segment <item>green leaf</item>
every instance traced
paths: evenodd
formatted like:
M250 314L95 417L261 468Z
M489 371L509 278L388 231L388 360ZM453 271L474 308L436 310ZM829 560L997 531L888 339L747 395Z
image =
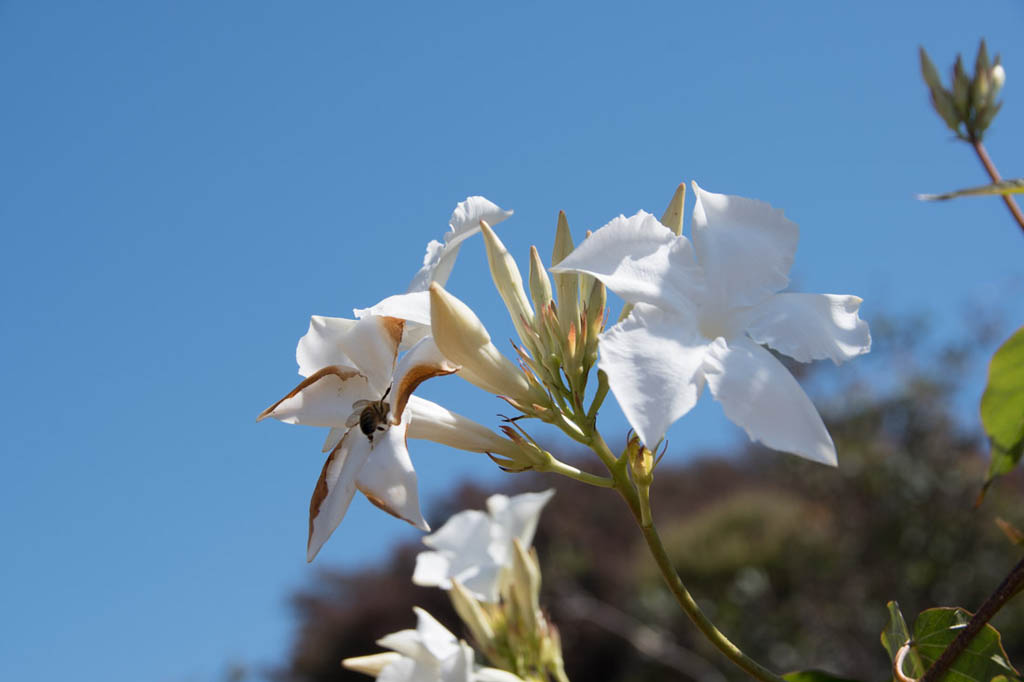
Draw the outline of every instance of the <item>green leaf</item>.
M924 201L946 200L958 197L967 196L1007 195L1024 193L1024 178L1006 179L1000 182L958 190L942 194L917 194L918 199Z
M988 383L981 401L981 417L984 429L992 444L992 457L986 486L997 476L1007 473L1019 462L1024 448L1024 327L1016 331L994 354L989 366Z
M827 672L818 670L808 670L804 671L796 671L785 674L781 676L788 682L859 682L850 678L839 677Z
M998 630L987 624L972 640L943 677L944 682L989 682L996 676L1020 676L1012 666L1002 645ZM914 646L926 667L930 667L965 626L971 617L970 613L960 608L944 607L929 609L920 613L914 625Z
M890 660L894 662L898 652L911 638L910 632L897 602L891 601L887 603L890 619L881 635L881 642L889 654ZM912 648L904 661L902 672L909 677L918 678L924 674L925 668L916 650Z

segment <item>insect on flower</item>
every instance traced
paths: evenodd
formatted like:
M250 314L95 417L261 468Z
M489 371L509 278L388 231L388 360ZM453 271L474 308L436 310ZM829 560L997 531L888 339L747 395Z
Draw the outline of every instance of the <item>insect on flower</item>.
M345 423L347 428L351 428L358 424L362 433L367 436L372 450L375 431L385 432L389 425L390 406L387 397L391 389L390 385L379 401L357 400L352 404L353 412Z

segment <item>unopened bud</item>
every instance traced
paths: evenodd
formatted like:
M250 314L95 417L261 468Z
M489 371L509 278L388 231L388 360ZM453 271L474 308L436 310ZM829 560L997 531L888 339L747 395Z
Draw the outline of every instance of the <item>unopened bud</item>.
M473 384L496 395L504 395L523 402L534 402L538 398L531 389L531 385L522 371L498 351L482 323L468 306L435 282L430 285L431 321L432 332L438 348L450 361L462 366L458 374Z
M485 426L469 418L453 412L440 405L413 395L408 404L412 416L406 433L409 438L429 440L462 450L472 452L497 454L506 457L515 457L519 452L519 447L512 441L502 437Z
M535 246L531 246L530 251L530 271L529 275L530 293L535 307L538 313L547 307L549 303L553 300L551 285L546 271L537 250Z
M510 589L514 597L514 602L518 612L518 620L522 624L524 632L532 632L540 634L543 617L540 613L539 598L541 579L541 574L536 555L524 548L518 537L513 539L513 553L512 576Z
M343 659L341 663L343 667L361 673L375 677L379 676L382 671L385 667L402 659L400 654L393 652L383 652L381 653Z
M457 580L452 580L449 595L456 613L469 630L471 635L478 645L485 649L493 648L494 644L495 633L490 620L483 608L475 597Z
M660 222L671 230L678 236L682 234L686 184L681 182L675 191L665 211L660 220Z
M480 226L484 238L488 260L492 277L501 297L505 304L517 332L524 343L530 343L526 329L533 321L533 310L524 289L520 272L514 260L498 236L485 221L481 221Z
M627 442L627 455L633 481L638 487L649 488L653 481L653 474L655 463L654 455L640 440L634 433Z
M992 68L990 74L993 92L993 97L999 92L1005 83L1006 75L1003 66L997 62Z
M558 317L563 335L567 334L571 325L577 324L579 316L579 302L578 298L579 278L576 272L554 273L557 296L557 305ZM556 235L551 262L553 267L559 263L575 249L565 213L560 210L556 230Z

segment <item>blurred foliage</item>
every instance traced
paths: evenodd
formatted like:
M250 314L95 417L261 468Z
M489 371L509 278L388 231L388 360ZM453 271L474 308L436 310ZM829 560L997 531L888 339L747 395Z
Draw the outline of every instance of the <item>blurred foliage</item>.
M885 335L901 342L877 346L870 364L857 371L841 368L833 381L827 367L804 374L803 381L814 388L840 455L838 471L751 445L734 452L691 457L686 466L670 467L672 452L656 472L652 490L655 518L681 576L716 625L756 659L780 671L817 669L842 677L870 680L890 679L890 663L878 637L888 621L887 602L896 598L907 615L938 606L978 607L1020 558L1021 548L1012 544L994 522L998 516L1019 527L1024 525L1024 479L1018 470L988 495L980 509L973 506L989 462L976 424L968 430L954 418L953 397L979 340L927 349L917 329ZM510 477L504 493L557 487L558 492L543 515L536 542L544 570L544 602L561 631L568 675L576 682L622 681L639 682L668 679L739 680L745 677L702 640L664 588L630 515L613 493L550 476L523 474ZM377 652L375 638L413 625L411 606L423 606L458 634L461 630L444 592L410 584L416 546L396 549L390 561L373 570L351 573L323 570L292 599L299 625L290 659L267 676L282 682L368 679L339 667L343 657ZM1018 598L993 619L1011 660L1024 661L1024 599ZM481 508L488 491L466 485L430 516L440 520L463 508Z

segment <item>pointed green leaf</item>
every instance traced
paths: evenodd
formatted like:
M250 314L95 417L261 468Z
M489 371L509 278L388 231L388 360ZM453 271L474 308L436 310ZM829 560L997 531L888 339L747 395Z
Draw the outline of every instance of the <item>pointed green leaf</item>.
M993 626L987 624L972 640L943 677L944 682L990 682L995 676L1018 676L1001 644L1000 634ZM930 667L962 630L972 615L963 609L943 607L930 609L920 613L914 625L914 647L918 652L924 665Z
M1024 446L1024 327L1016 331L994 354L989 367L988 383L981 401L981 417L984 429L992 444L992 458L988 477L988 481L1011 470L1020 460Z
M918 194L917 198L924 201L945 200L963 196L1007 195L1024 193L1024 178L1006 179L997 183L963 189L943 194Z
M894 662L900 649L911 640L910 631L899 608L898 602L891 601L886 604L889 612L889 621L881 634L881 642L889 654L890 660ZM916 650L912 648L903 663L903 674L917 679L924 674L925 668Z

